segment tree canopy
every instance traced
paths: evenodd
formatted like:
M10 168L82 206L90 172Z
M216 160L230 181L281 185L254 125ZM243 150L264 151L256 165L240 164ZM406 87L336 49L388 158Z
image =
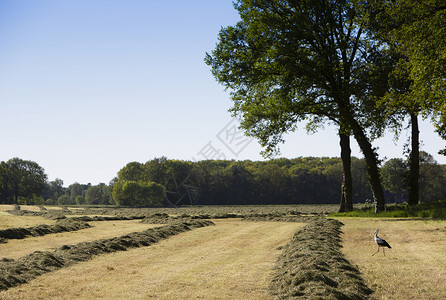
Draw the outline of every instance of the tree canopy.
M24 160L17 158L13 158L5 162L1 162L0 169L0 185L1 189L0 194L6 203L13 203L17 204L19 197L24 198L26 202L30 202L34 196L41 195L46 183L47 176L44 171L45 170L35 162L28 160Z
M206 55L206 63L211 66L213 74L217 80L230 90L234 105L231 111L241 118L241 126L251 135L258 138L268 152L273 152L276 146L283 141L282 135L286 132L295 130L297 121L309 120L309 126L314 129L323 122L327 120L339 126L340 136L353 134L365 156L369 178L378 211L384 209L384 196L378 168L378 159L366 130L371 127L373 133L379 133L382 129L382 119L378 117L373 95L384 91L371 79L382 78L373 71L382 70L372 63L379 49L357 21L360 16L356 1L341 0L335 1L245 1L239 0L234 4L242 19L234 26L230 26L221 29L218 43L212 53Z

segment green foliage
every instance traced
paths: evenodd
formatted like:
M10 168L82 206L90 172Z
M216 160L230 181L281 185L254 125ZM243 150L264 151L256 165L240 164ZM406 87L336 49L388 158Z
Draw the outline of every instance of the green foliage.
M83 205L85 203L85 199L84 196L80 195L77 195L75 198L75 203L78 205Z
M49 199L46 199L44 204L47 205L56 205L57 203L57 201L51 198L47 198Z
M69 189L70 193L70 201L73 203L77 202L76 201L76 197L79 196L84 196L84 190L83 186L79 183L75 182L74 184L70 185Z
M57 204L60 205L71 205L76 203L72 202L71 203L70 197L68 195L64 194L65 195L61 195L57 200Z
M44 172L44 169L39 166L36 162L14 158L6 162L1 162L0 169L0 186L1 190L0 195L2 198L0 201L4 203L18 203L18 198L22 196L24 204L31 203L35 195L41 195L46 183L47 176Z
M446 75L446 57L444 51L444 44L446 40L446 33L444 29L446 20L446 7L442 1L431 0L421 1L404 0L398 1L375 0L370 2L368 13L368 27L374 32L375 36L397 52L400 58L392 74L397 82L406 82L406 89L395 89L389 94L395 108L414 113L420 112L426 116L431 115L441 136L446 138L446 112L445 108L446 84L444 79Z
M117 205L128 206L135 206L139 207L146 206L161 206L165 195L165 189L162 185L152 182L146 182L128 181L118 180L115 184L113 188L113 197Z
M429 154L425 152L420 152L420 200L423 202L429 202L436 201L440 199L446 198L446 191L444 187L446 186L446 176L445 169L437 163L433 157Z
M63 186L63 182L61 179L57 178L53 181L45 183L45 187L42 193L42 197L45 199L50 199L48 198L54 199L58 199L61 195L65 193L65 189Z
M366 158L367 171L374 197L379 204L378 209L384 208L384 197L379 175L377 155L370 143L371 137L378 136L382 133L385 124L381 110L376 108L375 101L383 92L381 79L386 77L388 69L380 65L381 61L376 59L381 49L362 28L362 24L357 22L360 12L357 1L260 1L238 0L235 6L239 13L241 20L236 25L222 28L219 35L219 41L212 53L206 55L205 62L211 66L214 77L230 91L234 105L231 111L241 118L241 126L249 135L258 138L267 155L278 152L278 145L283 142L283 135L290 131L295 131L298 121L309 120L308 128L313 131L327 121L338 126L340 135L349 137L352 132ZM343 149L350 154L350 149Z
M401 159L391 159L386 162L381 169L382 178L383 180L383 187L393 194L397 195L407 192L407 183L406 179L408 171L408 164Z
M122 180L131 181L145 181L148 179L148 175L147 170L144 166L143 164L136 162L130 162L123 168L118 172L118 178Z
M437 201L435 202L427 203L423 203L418 206L410 206L406 204L395 205L391 205L387 207L386 211L375 214L373 207L367 206L361 209L345 213L334 213L330 216L339 217L358 217L371 218L375 217L380 218L419 218L442 219L446 219L446 201Z
M91 186L86 190L85 197L85 203L89 205L104 205L111 204L111 195L109 187L103 183L98 184L100 185L95 186Z

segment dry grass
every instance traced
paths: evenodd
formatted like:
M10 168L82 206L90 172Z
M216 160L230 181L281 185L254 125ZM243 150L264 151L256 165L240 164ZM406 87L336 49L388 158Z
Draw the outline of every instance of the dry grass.
M156 227L160 225L141 224L138 220L125 221L112 221L90 222L88 223L94 227L73 232L67 232L47 235L39 237L31 237L20 240L9 240L7 244L0 244L0 259L5 257L15 259L35 251L51 251L65 244L75 244L80 242L91 241L104 238L109 238L123 235L137 231L142 231L151 227ZM39 217L24 217L12 216L18 222L23 219L43 219Z
M180 299L269 299L268 286L272 277L272 269L280 252L275 248L286 243L302 224L292 223L254 222L243 222L235 220L215 220L216 225L198 229L169 238L151 246L100 256L88 262L80 263L71 267L41 276L27 284L0 293L0 299L92 299L96 298L111 299Z
M368 286L375 290L373 299L446 299L446 221L431 221L409 220L400 221L379 219L359 219L339 218L346 225L342 228L344 232L343 236L344 252L346 256L353 264L358 266ZM385 239L393 248L386 250L386 256L382 255L382 250L372 258L373 253L377 250L376 244L373 239L374 230L380 228L380 237Z
M51 225L55 224L56 220L49 220L42 217L28 216L23 216L19 217L8 213L3 211L0 211L0 230L3 229L18 227L28 227L35 226L43 224Z

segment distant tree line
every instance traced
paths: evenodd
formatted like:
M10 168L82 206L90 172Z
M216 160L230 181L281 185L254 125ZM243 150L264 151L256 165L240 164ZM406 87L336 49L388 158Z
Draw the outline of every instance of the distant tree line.
M262 161L211 160L194 162L179 160L170 160L164 157L151 160L144 163L132 162L123 167L109 184L101 183L97 185L74 183L67 187L63 187L63 181L57 178L48 182L44 169L34 162L16 158L0 163L0 204L82 205L160 206L172 204L165 200L171 196L170 192L178 192L178 185L183 182L189 186L196 187L200 189L199 198L192 204L209 205L253 205L276 204L315 204L338 203L343 169L342 158L314 157L303 157L292 159L285 158ZM434 201L446 198L446 165L439 165L429 153L420 152L420 195L423 202ZM387 202L403 202L408 200L409 172L409 161L401 159L390 159L383 164L381 171ZM367 178L364 159L352 158L353 198L354 203L363 203L372 199L372 194ZM178 205L190 204L190 198L185 197Z
M179 184L184 182L191 186L200 188L200 196L196 204L207 205L298 204L339 203L340 185L342 178L343 167L341 158L313 157L302 157L293 159L275 159L267 161L251 161L211 160L194 162L178 160L169 160L165 158L156 158L145 163L131 162L119 171L115 182L127 182L156 183L164 187L166 191L176 192ZM400 202L407 201L408 189L409 161L401 159L391 159L384 164L381 169L387 202ZM446 197L446 191L441 186L446 183L446 166L439 165L430 154L422 152L420 165L421 187L422 201L435 201ZM367 178L365 160L352 157L353 199L356 204L372 200L372 194ZM190 204L187 196L180 204ZM119 185L115 185L114 194Z
M67 187L63 187L63 181L58 178L52 181L48 181L44 169L35 162L18 158L14 158L4 162L0 162L0 203L5 204L68 205L80 205L84 204L95 205L105 205L114 204L111 195L111 186L103 183L97 185L74 183Z

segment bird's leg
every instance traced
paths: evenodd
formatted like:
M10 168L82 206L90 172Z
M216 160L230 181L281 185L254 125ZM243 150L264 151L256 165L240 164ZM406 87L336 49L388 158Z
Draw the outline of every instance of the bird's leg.
M379 252L379 245L378 248L377 252L373 253L372 256L373 256L377 253Z

